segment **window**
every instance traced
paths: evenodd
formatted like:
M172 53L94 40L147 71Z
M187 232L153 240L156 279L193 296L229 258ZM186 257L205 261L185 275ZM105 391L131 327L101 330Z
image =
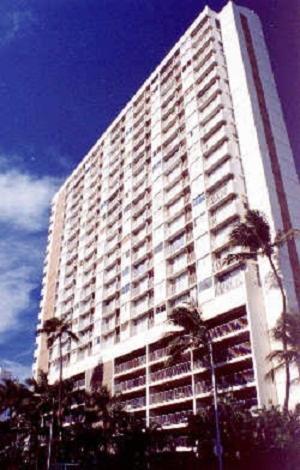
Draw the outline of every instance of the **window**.
M129 291L130 287L130 283L126 284L126 285L122 287L121 292L123 294L127 293Z
M124 270L123 268L122 275L122 276L126 276L129 272L129 266L127 266Z
M162 250L163 248L163 244L162 242L158 244L154 249L154 253L156 254Z
M208 289L212 287L212 281L211 277L209 277L205 279L198 284L198 288L199 292L203 292L203 291Z
M202 203L205 199L204 193L198 195L194 198L193 199L193 206L196 206Z

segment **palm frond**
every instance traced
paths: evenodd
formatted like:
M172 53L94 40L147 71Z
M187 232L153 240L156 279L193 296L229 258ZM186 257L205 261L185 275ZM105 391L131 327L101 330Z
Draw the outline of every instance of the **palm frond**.
M298 229L290 228L290 229L285 232L286 231L279 230L276 234L273 246L280 247L282 246L288 241L295 238L296 237L300 236L300 229Z
M274 380L275 374L278 370L280 370L285 366L285 362L281 362L275 365L265 374L265 378L268 379Z
M250 253L257 253L261 250L265 251L271 249L271 243L270 226L262 213L256 210L248 210L246 213L244 222L238 222L232 230L229 238L231 246L238 246L249 249Z
M256 260L257 258L257 253L249 252L240 252L238 253L231 253L229 254L224 258L223 265L229 265L234 262L245 262L249 260Z

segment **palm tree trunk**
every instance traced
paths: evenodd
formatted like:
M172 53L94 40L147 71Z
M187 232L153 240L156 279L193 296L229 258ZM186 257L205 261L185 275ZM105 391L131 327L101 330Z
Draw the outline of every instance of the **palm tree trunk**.
M53 432L53 415L49 426L49 437L48 448L47 465L47 470L49 470L50 469L51 461L52 448Z
M215 369L215 365L214 361L212 344L211 339L208 342L209 355L211 372L212 388L213 392L214 408L215 419L216 437L216 441L215 452L217 456L218 462L218 470L222 470L223 468L222 449L221 438L220 426L219 417L218 404L217 389Z
M58 339L59 339L59 378L58 399L58 418L59 430L60 440L61 438L62 415L62 393L63 373L63 364L62 351L62 347L61 334Z
M287 356L287 349L286 326L287 302L286 295L283 286L282 280L278 272L271 255L267 255L273 273L276 279L281 293L282 299L282 309L283 331L283 336L282 340L283 348L285 355L285 371L286 379L285 392L285 396L283 408L286 413L289 407L290 385L291 382L290 377L290 371L289 364Z

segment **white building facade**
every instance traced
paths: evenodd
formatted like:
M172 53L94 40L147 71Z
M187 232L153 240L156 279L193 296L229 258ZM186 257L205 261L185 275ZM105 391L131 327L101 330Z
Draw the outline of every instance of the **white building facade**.
M166 367L166 334L170 329L166 317L175 305L191 298L197 299L213 333L219 395L229 391L248 406L282 403L284 396L284 375L279 375L274 382L264 379L270 365L266 359L273 346L269 334L281 312L281 299L278 287L271 278L269 264L263 260L243 266L237 263L225 266L223 261L228 252L228 234L249 208L263 210L274 232L300 226L300 216L297 205L300 200L300 187L260 22L255 14L230 2L219 14L206 7L98 141L58 192L53 200L44 277L39 325L48 318L67 314L80 341L76 343L64 341L64 377L74 377L79 386L88 386L95 368L112 393L121 393L127 409L144 417L147 423L158 423L164 427L179 428L185 425L188 416L211 400L210 374L200 353L188 355L176 366ZM291 239L278 256L278 264L284 283L290 310L297 310L300 298L300 243ZM45 370L53 382L58 377L58 350L47 350L45 338L41 335L37 340L34 371ZM294 385L291 402L297 402L297 391Z

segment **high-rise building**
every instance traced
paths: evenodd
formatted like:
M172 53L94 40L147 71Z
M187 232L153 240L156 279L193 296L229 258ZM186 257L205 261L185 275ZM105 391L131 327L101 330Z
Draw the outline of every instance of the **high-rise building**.
M191 298L197 299L213 335L219 394L230 390L238 399L250 404L282 403L284 394L284 374L278 374L274 381L267 381L265 375L271 366L265 358L274 346L269 333L281 313L281 298L279 289L271 275L268 262L263 259L243 265L236 262L228 266L222 262L228 253L228 235L236 221L240 220L248 207L264 211L273 232L300 226L299 202L300 187L260 22L254 13L229 2L219 14L206 7L110 126L60 189L53 200L39 321L67 314L80 341L76 343L66 339L63 344L63 377L73 377L79 386L88 385L94 369L113 393L121 392L127 409L163 426L180 427L189 415L210 399L211 390L210 377L203 357L197 352L186 357L177 366L167 367L165 360L167 341L165 334L171 329L166 317L176 304ZM296 308L300 299L299 243L292 238L281 250L276 261L282 277L290 309ZM46 339L41 335L37 340L35 368L47 371L52 381L58 376L58 348L47 349ZM292 390L292 401L296 399L296 384Z

